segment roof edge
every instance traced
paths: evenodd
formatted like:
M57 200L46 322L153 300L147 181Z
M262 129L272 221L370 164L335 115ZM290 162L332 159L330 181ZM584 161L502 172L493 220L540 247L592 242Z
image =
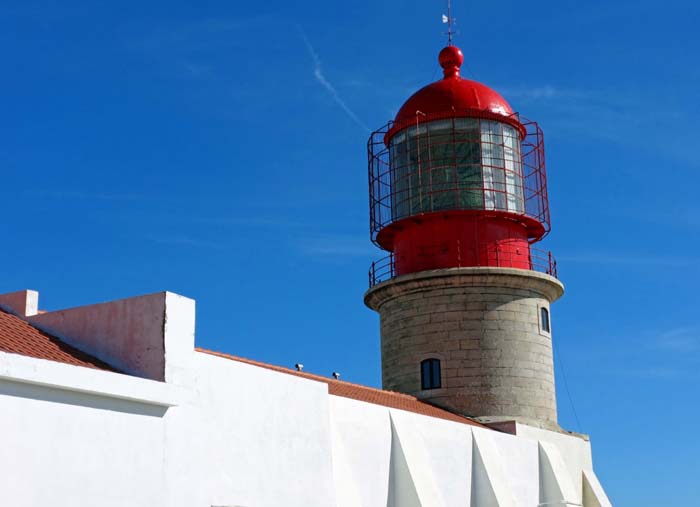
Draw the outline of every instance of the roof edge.
M292 369L261 362L207 349L196 347L196 351L202 353L270 370L327 384L329 394L358 401L406 411L418 414L487 429L491 428L475 420L463 415L452 412L407 394L371 387L340 380L333 379L314 374L297 371Z

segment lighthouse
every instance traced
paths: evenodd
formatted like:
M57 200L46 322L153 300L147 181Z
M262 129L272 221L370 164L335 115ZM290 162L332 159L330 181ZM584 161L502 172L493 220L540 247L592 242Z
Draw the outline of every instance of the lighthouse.
M410 394L430 403L490 423L513 421L558 430L553 361L550 305L564 293L552 254L534 247L550 230L543 134L537 123L520 116L497 91L460 75L463 53L451 43L438 54L444 77L420 89L405 102L394 119L371 135L368 144L371 240L389 255L371 265L365 304L380 314L382 377L383 389Z

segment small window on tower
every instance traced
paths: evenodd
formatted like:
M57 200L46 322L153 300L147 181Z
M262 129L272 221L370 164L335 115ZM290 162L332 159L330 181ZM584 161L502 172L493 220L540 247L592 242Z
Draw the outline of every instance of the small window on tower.
M549 333L550 331L550 325L549 312L547 308L542 307L540 310L541 327L542 331Z
M441 381L440 360L433 358L422 360L421 365L421 387L423 390L432 389L436 389L441 387Z

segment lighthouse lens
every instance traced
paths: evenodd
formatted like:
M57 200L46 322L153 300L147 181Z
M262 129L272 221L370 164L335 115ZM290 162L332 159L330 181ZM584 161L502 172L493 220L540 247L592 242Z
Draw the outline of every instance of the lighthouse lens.
M438 211L486 209L523 213L524 209L522 165L519 133L512 126L495 121L470 118L456 118L420 124L407 128L393 136L390 143L390 154L392 201L392 218L396 220L410 216Z

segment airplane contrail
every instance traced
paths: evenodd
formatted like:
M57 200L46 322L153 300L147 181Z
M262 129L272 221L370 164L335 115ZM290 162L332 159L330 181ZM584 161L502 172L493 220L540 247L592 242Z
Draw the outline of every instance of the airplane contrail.
M323 73L320 59L301 26L298 26L299 32L314 63L314 76L319 83L327 90L336 103L354 122L365 130L369 132L372 130L363 122L362 122L352 109L344 102L335 88L326 78Z

